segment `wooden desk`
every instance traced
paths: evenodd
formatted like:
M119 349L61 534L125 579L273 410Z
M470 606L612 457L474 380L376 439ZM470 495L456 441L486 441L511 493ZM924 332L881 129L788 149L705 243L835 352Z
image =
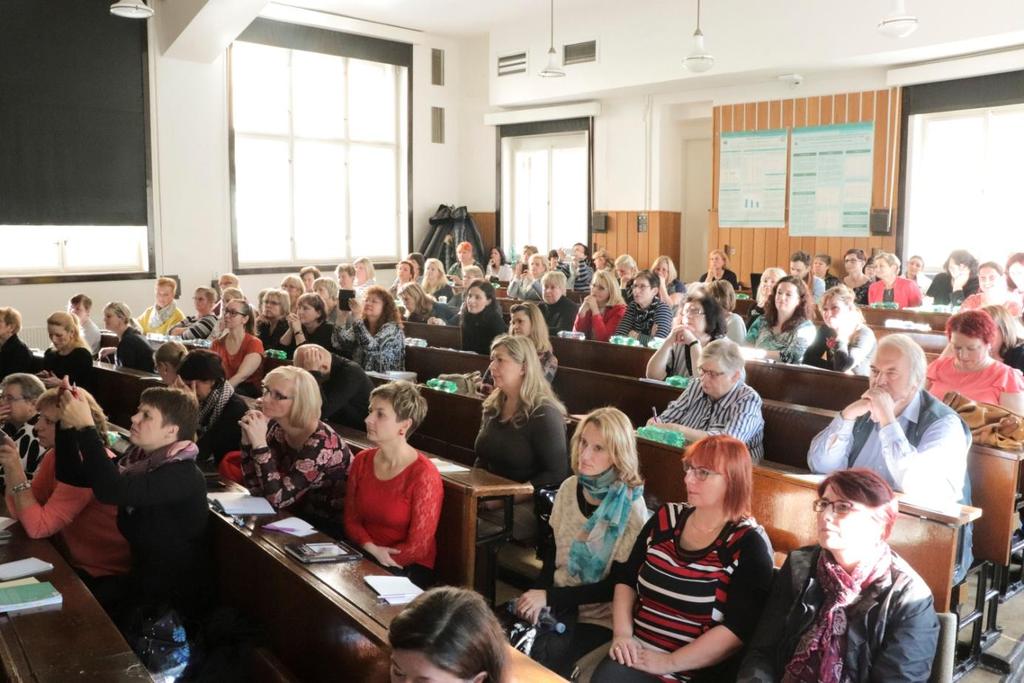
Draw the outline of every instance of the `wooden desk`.
M405 321L403 325L404 333L406 338L421 338L426 340L429 346L433 347L458 349L462 349L461 327L452 325L431 325L424 323L417 323ZM407 347L407 350L414 347Z
M95 399L104 410L109 421L122 426L129 426L131 417L137 410L142 392L147 388L165 386L159 375L126 368L118 368L109 363L96 361L94 365L94 377Z
M927 354L941 354L948 344L948 340L944 333L934 332L925 332L913 330L907 330L874 325L869 325L878 340L893 334L904 334L914 340L923 350Z
M860 306L861 310L867 323L871 325L884 327L886 320L895 319L927 324L933 331L944 332L946 323L951 315L947 313L932 313L920 312L903 309L880 309L867 306Z
M29 539L19 523L9 528L15 537L7 544L0 547L0 563L34 557L54 565L53 571L38 576L39 581L50 581L63 597L63 605L36 611L28 611L0 616L0 660L6 680L45 683L62 683L77 681L103 683L125 681L153 681L151 677L106 613L71 567L47 539Z

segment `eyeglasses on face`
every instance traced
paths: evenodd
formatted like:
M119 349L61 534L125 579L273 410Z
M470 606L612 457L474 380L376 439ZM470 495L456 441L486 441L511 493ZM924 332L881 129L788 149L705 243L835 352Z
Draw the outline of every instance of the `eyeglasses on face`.
M706 376L712 379L717 379L727 374L726 372L709 370L702 367L697 367L697 373L698 377L702 377Z
M844 517L852 512L856 511L858 508L855 504L847 501L832 501L825 498L821 498L814 501L813 506L813 510L819 514L831 507L834 515L837 517Z
M684 478L691 473L693 474L698 481L705 481L712 475L720 475L720 473L714 471L703 467L697 467L692 465L685 461L682 466L684 474Z
M244 316L245 314L238 310L226 309L224 313L225 316Z
M17 403L15 402L26 400L25 397L19 396L12 396L4 394L0 396L0 403Z
M291 399L292 397L286 395L276 390L270 388L263 384L262 389L262 395L265 397L269 396L275 400L280 401L286 401Z

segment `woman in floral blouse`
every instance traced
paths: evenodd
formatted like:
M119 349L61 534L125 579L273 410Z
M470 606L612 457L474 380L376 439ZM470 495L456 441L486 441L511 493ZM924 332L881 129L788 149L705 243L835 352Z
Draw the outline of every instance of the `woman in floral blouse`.
M335 328L333 345L343 355L351 359L368 371L384 372L404 369L404 335L399 314L394 300L385 288L374 285L366 289L363 300L353 299L349 302L351 314L348 322Z
M241 465L245 484L253 495L266 497L275 509L285 509L306 519L327 533L340 533L346 480L352 457L350 449L333 429L319 419L321 410L321 395L315 379L306 371L293 366L283 366L274 369L264 377L262 409L248 411L240 422L242 430Z

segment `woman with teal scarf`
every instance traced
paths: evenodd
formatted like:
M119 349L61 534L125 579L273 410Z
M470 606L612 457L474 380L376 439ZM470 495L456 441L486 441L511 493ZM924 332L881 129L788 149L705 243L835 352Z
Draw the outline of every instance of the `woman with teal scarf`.
M555 499L550 520L554 541L534 589L525 592L516 603L519 617L535 623L546 607L566 628L564 635L548 631L539 634L532 650L531 657L565 677L569 677L577 660L592 650L611 641L613 583L609 574L613 562L624 562L647 518L633 429L627 417L616 408L604 407L589 413L579 424L571 440L571 463L574 474L563 482Z

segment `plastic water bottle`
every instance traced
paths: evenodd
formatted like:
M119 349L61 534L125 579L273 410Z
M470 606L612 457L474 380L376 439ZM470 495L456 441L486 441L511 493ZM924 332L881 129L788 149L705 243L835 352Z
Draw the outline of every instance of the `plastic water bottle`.
M556 335L561 338L579 340L585 340L586 336L584 332L568 331L561 331Z
M537 625L539 631L546 632L553 632L559 634L564 634L566 630L565 624L557 620L550 612L550 607L543 607L539 615Z
M680 432L651 425L638 428L636 433L638 437L675 448L683 448L686 443L685 437Z
M647 347L655 350L660 349L665 342L667 338L656 338L652 338L647 344Z
M426 385L429 388L447 393L456 393L457 389L455 382L448 380L441 380L437 378L434 378L427 380Z
M409 337L405 337L405 345L415 347L427 347L428 345L427 340L421 338Z
M265 356L269 358L273 358L279 360L287 360L287 354L285 351L278 349L269 349L265 351Z
M687 388L690 382L691 378L678 375L667 376L665 380L666 383L673 387L683 389Z

